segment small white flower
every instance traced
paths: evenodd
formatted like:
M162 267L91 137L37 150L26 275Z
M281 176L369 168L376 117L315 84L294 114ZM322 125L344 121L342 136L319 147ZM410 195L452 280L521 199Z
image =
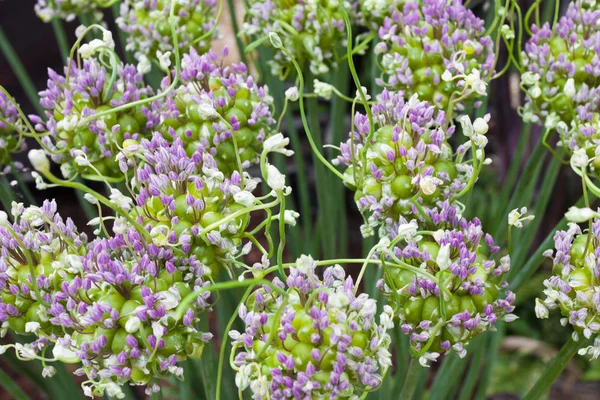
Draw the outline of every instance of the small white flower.
M39 328L40 330L40 324L37 322L27 322L25 325L25 331L28 333L35 333Z
M207 101L202 101L200 105L198 106L198 110L199 114L202 119L210 119L217 116L218 114L212 103L213 102L209 99L205 100Z
M279 36L276 32L269 32L269 39L271 43L272 46L278 49L281 49L283 46L282 42Z
M163 71L168 71L170 66L171 66L171 52L169 51L163 53L159 50L157 50L156 55L159 61L160 66Z
M296 226L297 220L297 219L300 215L299 213L293 210L285 210L284 213L284 223L291 226Z
M142 75L144 75L150 72L152 67L151 68L151 63L149 59L146 55L140 55L138 59L137 72Z
M331 307L340 309L350 304L350 300L349 299L345 294L336 292L329 295L327 304Z
M521 83L526 86L530 86L536 84L540 79L540 75L537 73L532 73L528 71L521 75Z
M506 314L503 319L505 322L509 323L514 321L518 319L519 317L517 315L510 313L511 314Z
M274 166L270 164L267 164L267 183L269 187L275 191L279 190L283 190L285 187L285 176Z
M488 113L484 118L478 118L475 120L473 124L473 128L475 132L476 133L480 135L484 135L488 132L489 128L488 123L490 116Z
M371 99L371 96L368 94L367 89L367 88L363 86L362 85L360 90L357 90L356 95L355 97L357 101L362 101L361 90L362 92L363 95L364 93L365 98L367 101Z
M459 116L458 120L461 125L463 133L466 137L471 138L473 135L475 131L473 125L469 116L468 115L464 115L460 117Z
M575 85L574 80L573 78L569 78L566 82L563 89L563 92L569 99L573 97L576 93Z
M135 316L133 316L126 322L125 327L125 331L128 333L132 334L138 331L141 325L141 322L139 318Z
M305 275L309 275L313 273L315 268L316 268L316 264L312 256L308 255L301 255L296 261L296 267L298 271Z
M76 356L75 352L67 348L62 346L59 340L55 345L53 349L53 356L59 361L66 363L77 363L81 360Z
M115 46L115 43L112 34L112 32L108 30L103 30L103 39L104 45L108 48L112 50L114 50Z
M530 96L534 99L536 99L541 96L542 92L539 86L535 85L537 86L533 86L528 92Z
M286 99L289 101L294 102L298 100L299 98L299 91L297 87L295 86L293 86L286 90L285 95Z
M252 365L250 364L246 364L241 367L236 374L235 379L236 386L242 391L246 389L251 383Z
M421 177L419 184L420 188L425 195L430 195L434 193L436 191L437 187L436 182L434 178L430 176L424 176L426 177Z
M152 324L152 328L153 334L156 338L158 342L163 336L164 334L164 328L160 322L159 321L155 321Z
M46 366L42 371L42 375L44 378L48 378L53 377L56 373L56 369L52 366Z
M548 318L549 314L548 308L545 306L543 302L536 298L535 313L538 318L543 319Z
M408 239L414 237L416 234L418 229L418 225L415 220L411 221L411 222L403 224L400 225L397 230L397 238L399 237L403 239Z
M440 271L447 270L450 266L451 262L450 255L450 244L445 244L440 247L440 249L436 258L436 262L439 267Z
M131 209L133 205L133 201L131 198L124 195L117 189L115 188L111 188L111 192L110 197L111 202L116 205L123 209L125 211L127 211Z
M507 40L511 40L515 38L515 34L514 30L511 29L509 25L504 24L501 29L501 33L503 37Z
M481 79L480 73L478 69L473 69L471 73L465 77L465 81L466 87L470 87L477 93L481 95L486 95L487 93L486 89L487 83Z
M50 171L50 163L44 151L39 149L33 149L29 151L28 156L30 162L36 171L38 171L42 173L46 173Z
M527 212L528 211L526 207L522 207L520 210L517 208L511 211L508 216L508 224L517 228L523 228L523 221L532 220L536 217L533 215L526 216Z
M374 53L377 55L381 54L386 53L388 49L386 43L384 42L380 42L375 46L374 51Z
M98 204L98 199L94 196L88 193L85 193L83 197L84 197L85 201L86 200L90 203L94 205Z
M9 222L8 219L8 215L6 212L2 211L0 211L0 226L7 226Z
M255 198L253 194L248 191L240 191L236 193L235 193L233 197L236 202L245 206L245 207L249 207L254 204Z
M565 217L569 222L581 223L585 222L595 217L599 217L600 214L587 207L583 208L578 208L573 206L565 213Z
M453 77L451 72L449 70L445 70L441 77L443 81L448 82L452 81Z
M277 133L264 141L263 146L264 151L269 152L275 152L283 154L287 156L291 156L295 153L291 150L286 149L286 146L289 145L290 139L284 137L282 133Z
M586 149L581 148L574 151L572 156L571 157L571 164L576 167L581 168L586 168L589 162L589 158L587 154Z
M314 91L316 95L323 98L328 100L331 99L333 91L333 86L327 83L322 82L317 79L314 79L313 86L314 84Z
M80 25L76 28L75 32L76 38L80 38L83 34L87 28L86 27L85 25Z

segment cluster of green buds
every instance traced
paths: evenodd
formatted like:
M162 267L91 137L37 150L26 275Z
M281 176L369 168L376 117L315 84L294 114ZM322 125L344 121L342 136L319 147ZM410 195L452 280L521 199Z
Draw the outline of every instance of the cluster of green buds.
M412 356L418 357L423 365L444 353L454 350L462 357L466 354L465 345L480 333L494 329L494 324L499 318L509 322L515 319L513 302L516 296L508 288L504 278L510 268L510 256L503 256L498 264L491 258L499 249L489 234L485 234L478 219L469 221L459 216L457 207L445 203L430 215L436 230L419 232L415 221L399 226L396 238L391 244L392 249L381 254L385 277L376 284L388 299L400 321L402 331L409 336Z
M192 48L189 54L182 56L181 85L152 107L161 110L162 121L157 129L166 137L170 137L169 132L172 128L184 144L188 156L192 155L199 146L211 152L221 172L228 176L234 172L258 163L264 140L272 135L272 126L275 122L271 114L273 99L269 94L267 87L257 85L243 63L226 66L220 65L218 56L213 50L201 56ZM167 86L169 81L163 80L163 87ZM227 48L222 55L227 55Z
M109 0L38 0L34 8L34 9L38 17L45 22L50 22L54 19L59 18L67 21L71 21L83 14L92 12L99 13L98 8ZM101 19L101 13L100 13L97 19Z
M376 228L380 228L380 236L384 236L393 231L393 227L403 220L409 221L414 218L424 222L428 220L428 212L444 200L454 201L471 188L485 160L483 149L487 143L488 117L478 119L472 124L468 117L460 118L464 134L471 140L453 150L449 141L456 128L448 124L445 112L417 99L416 94L406 103L401 93L392 94L385 89L372 109L374 125L366 114L356 113L354 120L355 129L347 141L340 146L341 154L333 163L347 166L344 176L346 185L355 191L355 199L359 209L365 216L365 223L361 228L364 236L374 235ZM476 155L471 162L463 160L469 147Z
M600 74L600 61L597 54L600 49L600 10L597 6L591 7L582 1L573 1L564 15L553 28L549 23L540 26L533 25L531 29L532 35L522 55L525 71L521 77L521 87L525 93L526 102L520 113L525 121L544 123L548 133L553 130L559 131L560 145L571 154L579 149L585 149L590 157L596 157L600 130L600 86L597 79Z
M584 233L578 224L570 221L567 231L557 231L554 237L554 250L548 250L543 254L553 260L553 276L544 281L544 288L545 300L536 299L535 311L538 318L548 318L550 310L559 309L563 316L560 323L565 327L568 323L574 329L573 336L575 340L579 340L580 336L589 339L595 336L593 345L580 349L579 353L583 355L587 354L593 359L597 359L600 355L600 323L597 319L597 314L600 310L600 287L597 280L600 275L600 214L590 209L579 209L572 207L566 215L567 219L578 222L585 222L589 221L590 229Z
M174 51L173 32L176 36L179 50L186 52L192 47L202 53L209 49L216 26L215 15L217 0L190 0L184 1L162 0L125 0L121 3L120 16L116 21L120 29L127 33L127 49L133 53L138 61L138 70L143 74L150 72L152 60L162 66L171 59L171 55ZM170 15L174 15L171 21Z
M309 256L301 256L289 271L285 284L276 277L273 281L274 287L264 286L254 292L239 310L239 316L245 324L244 332L233 331L229 333L233 341L233 353L241 350L232 361L232 368L237 371L236 382L241 391L249 387L255 398L290 399L330 398L353 399L362 394L378 388L391 363L391 355L388 349L392 340L388 332L393 326L391 308L386 306L378 325L375 320L376 302L365 294L356 295L357 289L351 277L347 277L343 268L338 265L325 269L322 280L315 274L316 262Z
M419 98L437 106L444 110L453 109L461 110L466 105L486 95L486 86L492 75L495 63L494 44L490 36L484 36L484 21L475 16L472 11L464 7L461 0L452 1L442 0L398 0L391 3L382 23L377 23L380 41L375 48L375 53L382 56L380 64L384 76L377 81L381 85L396 91L402 91L407 99L417 92ZM366 0L361 2L362 11L367 21L371 19L380 20L382 15L379 3Z
M18 111L17 105L14 100L1 91L0 92L0 166L6 165L10 163L12 154L16 152L24 150L26 146L25 142L22 140L22 136L18 132L22 129L21 124L21 118Z
M293 0L273 2L266 0L252 0L248 3L245 19L241 33L253 38L260 43L264 42L268 43L269 33L276 32L281 38L282 44L299 64L308 67L313 75L317 75L329 72L332 68L336 68L340 49L343 54L346 38L342 9L353 10L354 6L348 1L334 1L326 0L319 2L306 2ZM267 61L271 67L273 75L278 76L284 79L294 70L292 59L277 47L272 59Z
M70 61L63 76L50 69L47 89L40 93L40 103L45 109L46 122L37 116L31 117L38 132L50 132L42 138L54 161L63 164L63 174L70 177L74 170L91 179L100 177L119 179L122 175L116 160L116 156L126 139L138 140L149 135L160 119L159 115L144 105L130 107L129 103L151 97L153 93L152 89L144 85L143 78L133 65L123 65L114 52L114 42L109 31L104 30L103 39L96 39L80 46L79 54L84 60Z

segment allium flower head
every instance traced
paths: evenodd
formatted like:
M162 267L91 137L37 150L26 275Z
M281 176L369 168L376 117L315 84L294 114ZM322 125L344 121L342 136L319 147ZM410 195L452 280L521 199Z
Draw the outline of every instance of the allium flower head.
M351 13L354 7L350 2L344 1L342 6L339 1L331 1L327 0L318 2L299 0L283 1L261 0L250 0L249 5L241 32L257 40L268 36L270 32L277 32L281 38L283 46L287 49L300 65L306 64L314 75L326 73L332 68L336 68L336 48L340 48L345 45L346 37L344 22L339 8L343 7ZM269 61L273 74L284 78L294 69L291 61L287 55L280 50L276 49L273 59Z
M267 87L257 85L244 64L222 66L216 53L211 51L201 56L192 48L189 54L183 55L181 77L182 85L159 103L162 111L163 122L158 129L166 135L172 127L183 142L188 155L191 156L199 146L213 155L219 170L229 176L234 171L239 170L236 155L236 145L243 169L258 161L264 140L272 134L272 126L275 122L271 114L273 99L269 94ZM164 80L163 87L169 84Z
M33 206L26 208L21 203L13 203L12 215L15 222L0 227L0 321L2 321L2 331L6 332L7 328L18 334L28 334L28 324L37 324L49 333L61 331L49 320L53 317L48 314L49 310L42 304L53 301L55 288L60 286L65 276L73 276L80 272L81 264L78 257L85 247L87 240L85 234L79 234L71 218L63 219L57 212L57 205L55 201L45 201L41 207ZM36 296L36 287L40 297Z
M561 18L554 29L547 23L539 27L534 24L531 28L533 35L525 46L524 59L526 71L521 78L521 85L526 92L526 102L521 112L525 120L542 122L548 129L557 129L566 148L572 151L580 148L597 147L599 136L600 86L597 81L600 74L600 9L584 7L580 1L573 1L569 5L566 15Z
M413 354L444 353L454 349L462 356L466 353L464 346L478 334L493 329L494 323L499 319L510 321L516 317L512 314L515 295L506 289L507 285L503 278L510 268L510 256L502 257L498 264L490 257L497 253L498 249L490 235L484 233L478 218L469 221L457 215L457 207L445 204L438 210L429 213L436 226L434 234L405 240L391 252L386 269L386 277L378 282L377 286L385 294L399 319L403 332L409 336ZM442 312L442 295L445 317ZM412 270L405 267L412 266Z
M564 325L570 324L575 332L575 337L582 335L586 338L596 337L595 343L591 346L581 350L579 354L588 354L594 359L600 355L600 324L595 316L600 310L600 286L597 281L600 274L600 219L594 217L591 232L582 232L581 228L576 223L570 223L566 231L557 231L554 237L555 247L544 255L553 259L553 276L544 281L545 291L545 300L537 299L536 312L539 318L547 318L550 310L558 308L564 317L560 322Z
M169 141L156 132L151 140L143 139L138 151L144 160L136 160L135 177L133 187L141 223L149 229L155 243L178 249L200 261L205 273L216 277L221 266L230 265L240 251L242 237L248 225L250 218L249 213L226 221L228 216L247 207L236 200L241 192L250 196L250 203L254 197L250 194L256 187L258 182L245 173L235 172L228 179L217 169L217 165L212 155L201 146L188 158L182 141L178 136ZM132 158L128 160L121 158L123 169L129 168L127 163L133 165ZM130 146L125 152L130 151Z
M151 112L146 106L132 108L116 113L106 115L85 124L83 120L97 113L151 96L153 89L145 86L141 76L132 65L122 65L118 67L116 81L111 85L111 71L106 69L96 58L83 59L81 67L73 62L70 68L65 67L65 77L50 69L47 89L39 93L41 97L40 103L46 110L47 123L43 124L40 118L35 118L36 129L40 131L49 131L51 135L46 140L46 144L54 149L53 158L55 162L70 164L81 173L92 175L98 175L87 163L91 163L103 176L116 177L122 176L115 158L125 139L138 139L149 135L152 128L159 122L159 117ZM87 162L81 162L83 156Z
M174 46L170 22L171 0L126 0L121 3L120 17L116 20L119 28L128 33L127 50L133 52L140 63L147 63L150 67L149 60L157 60L157 52L165 53L170 52L174 53ZM179 49L185 53L192 47L203 53L210 48L211 36L198 43L194 43L195 39L199 38L212 29L216 22L215 19L217 0L189 0L187 1L175 1L175 23Z
M367 9L379 3L364 0L361 5L368 22L370 18L378 19L385 15L383 23L378 23L380 43L376 51L382 55L383 78L378 83L397 91L403 91L408 99L415 93L419 93L419 98L447 110L450 98L464 97L458 107L475 100L485 94L485 85L491 76L495 58L493 40L489 37L484 35L484 22L463 6L462 0L436 0L408 1L398 0L384 13ZM374 7L385 11L384 7Z
M95 11L98 10L97 1L93 0L38 0L34 8L38 17L45 22L49 22L54 19L57 18L63 19L70 22L80 15L84 13Z
M25 150L25 141L19 140L19 136L16 131L15 126L20 122L20 117L16 107L11 100L4 93L0 91L0 165L6 165L10 160L12 152L13 153L20 150Z
M274 284L287 291L287 296L282 296L268 288L257 290L240 310L239 315L245 324L244 333L230 332L233 342L233 351L242 350L236 355L234 363L237 368L236 382L241 391L249 387L255 399L264 399L269 392L271 399L354 398L368 388L376 388L381 384L382 375L391 364L391 355L388 350L391 340L387 331L393 327L391 309L386 307L378 325L375 320L376 302L365 294L355 295L352 277L346 277L343 269L339 266L327 268L321 280L315 273L316 264L310 257L302 256L297 263L297 267L291 268L285 284L276 278ZM269 335L273 338L268 345Z
M401 93L393 94L385 90L378 98L378 104L372 107L375 124L375 132L370 143L366 143L370 128L369 121L366 115L357 112L354 121L355 127L354 136L340 146L341 154L334 162L348 167L345 173L347 185L356 191L355 198L360 211L367 216L366 223L363 227L363 233L373 232L375 228L382 227L389 231L390 227L399 222L402 215L407 221L422 214L417 207L426 209L436 207L437 203L450 198L465 187L473 171L471 166L461 161L464 153L454 157L454 152L448 141L455 131L455 126L446 126L446 114L426 102L418 101L415 96L406 103Z

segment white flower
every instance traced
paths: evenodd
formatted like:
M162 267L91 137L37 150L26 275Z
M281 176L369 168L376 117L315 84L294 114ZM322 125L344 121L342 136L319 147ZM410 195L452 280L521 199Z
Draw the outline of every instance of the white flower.
M98 199L94 196L88 193L85 193L83 197L84 197L85 201L86 200L90 203L94 205L98 204Z
M285 187L285 176L274 166L270 164L267 164L267 182L268 186L275 191L279 190L283 190Z
M363 95L364 93L365 98L367 101L371 99L371 96L368 94L367 89L366 87L362 86L361 86L360 90L358 90L356 91L356 95L355 97L357 101L362 101L361 91Z
M28 333L35 333L39 328L40 330L40 324L37 322L27 322L25 325L25 331Z
M511 314L506 314L503 319L505 322L509 323L514 321L518 319L519 317L517 315L510 313Z
M122 390L120 385L114 382L110 381L106 383L99 384L100 387L104 389L105 392L108 397L113 398L121 399L125 398L125 395Z
M103 39L104 45L108 48L112 50L114 50L115 46L115 43L112 34L112 32L108 30L103 30Z
M163 53L159 50L157 50L156 55L159 61L160 66L163 71L168 71L170 66L171 66L171 52L169 51Z
M520 210L517 208L511 211L508 216L508 224L517 228L522 228L523 226L522 222L528 220L532 220L536 217L533 215L526 216L527 212L528 211L526 207L522 207Z
M53 377L56 373L56 369L52 366L46 366L42 371L42 376L45 378Z
M206 101L202 101L200 105L198 107L198 112L201 118L204 119L210 119L217 116L218 115L216 110L213 105L211 100L207 99Z
M59 361L66 363L77 363L81 360L76 356L75 352L67 348L62 346L59 340L55 345L53 349L53 356Z
M336 308L340 309L350 304L350 300L349 299L345 294L336 292L329 295L327 305Z
M451 262L450 255L450 244L445 244L440 247L440 249L436 258L436 262L439 267L440 271L447 270L450 266Z
M8 224L8 216L6 212L2 211L0 211L0 226L7 226Z
M478 69L473 69L471 73L466 76L465 80L466 86L471 88L477 93L481 95L486 95L486 89L487 83L482 80Z
M327 83L322 82L317 79L314 79L313 83L314 87L314 91L316 95L323 98L328 100L331 99L333 91L333 86Z
M240 191L236 193L235 193L233 197L236 202L245 206L245 207L249 207L254 204L255 198L253 194L248 191Z
M135 316L133 316L126 322L125 327L124 326L126 332L132 334L138 331L141 325L141 322L139 318Z
M386 42L380 42L375 46L374 51L374 53L377 55L385 53L388 49L386 44L384 43Z
M418 229L418 225L415 220L411 221L411 222L403 224L400 225L397 230L397 237L404 239L413 238L416 234Z
M252 365L250 364L246 364L239 369L236 375L235 380L236 386L242 391L246 389L251 383Z
M553 128L557 127L560 122L560 117L555 112L551 112L546 118L544 124L545 127L549 129L553 129ZM565 125L563 121L563 123L566 128L566 123ZM561 127L562 129L562 124Z
M589 162L589 158L587 155L586 149L581 148L574 151L572 156L571 157L571 164L576 167L583 168L587 167L587 166Z
M263 148L265 152L275 152L283 154L287 156L291 156L295 153L291 150L286 149L286 146L289 145L290 139L284 137L282 133L278 133L265 140L263 144Z
M436 191L437 187L436 182L434 178L430 176L425 176L420 179L419 185L422 191L425 195L430 195L434 193Z
M286 99L292 102L294 102L298 100L299 98L299 91L297 87L295 86L293 86L286 90L285 95Z
M298 271L305 275L309 275L313 273L315 268L316 268L316 264L313 258L309 255L301 255L296 261L296 267Z
M487 133L489 129L488 122L490 118L490 114L486 114L483 118L478 118L474 121L473 126L474 132L480 135L484 135Z
M133 205L133 201L131 198L124 195L117 189L115 188L111 188L111 192L110 197L111 202L116 205L123 209L125 211L127 211L131 209Z
M164 334L164 328L159 321L154 321L152 324L152 328L153 334L156 338L158 342L163 336Z
M145 55L140 55L138 59L137 72L142 75L144 75L150 72L151 70L151 63L147 56Z
M523 85L530 86L536 84L540 79L540 75L537 73L534 74L528 71L521 75L521 82Z
M428 368L429 366L428 362L431 361L436 361L440 354L436 352L435 352L430 353L428 352L419 358L419 362L421 366Z
M46 173L50 171L50 163L44 151L39 149L33 149L29 151L28 156L30 162L36 171L38 171L42 173Z
M449 70L445 70L441 77L443 81L448 82L452 81L453 77L451 72Z
M571 222L580 223L585 222L595 217L600 217L600 214L587 207L583 208L578 208L572 205L569 209L565 215L566 219Z
M576 93L575 85L574 80L573 78L569 78L566 82L563 89L563 92L569 99L573 97Z
M297 220L296 222L297 218L301 215L299 213L293 210L285 210L284 213L284 223L291 226L296 226Z
M514 30L511 29L509 25L504 24L501 28L501 33L503 37L507 40L510 40L515 38L515 34Z
M549 314L548 308L545 306L543 302L536 298L535 313L538 318L543 319L548 318Z
M87 28L85 25L80 25L76 28L75 32L76 38L80 38L83 34Z
M528 92L530 96L534 99L536 99L541 96L542 93L540 87L536 85L537 86L533 86Z

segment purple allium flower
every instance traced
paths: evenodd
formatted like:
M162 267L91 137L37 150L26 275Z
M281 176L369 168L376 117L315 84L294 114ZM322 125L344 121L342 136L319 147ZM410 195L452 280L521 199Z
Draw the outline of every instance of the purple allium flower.
M473 172L471 165L463 161L463 155L455 155L448 141L455 131L455 126L447 126L446 114L426 102L417 100L415 95L407 103L401 93L393 94L385 90L378 98L378 103L372 107L375 131L370 143L366 143L370 130L368 116L356 113L354 120L354 136L340 145L341 153L333 163L348 166L345 175L350 186L356 191L355 197L359 210L366 215L366 223L363 227L363 234L373 234L378 226L395 238L394 226L415 219L425 221L422 213L437 206L438 202L450 199L465 187Z
M570 151L588 147L597 148L599 141L598 125L600 106L600 86L597 81L600 74L600 12L599 7L589 8L578 1L572 1L565 15L561 18L553 30L548 22L540 27L535 25L531 26L532 36L525 46L524 59L526 71L521 77L521 84L526 92L526 102L521 112L524 120L543 123L548 129L556 129L560 134L563 145Z
M507 289L503 278L510 268L510 256L503 256L497 265L491 258L498 250L491 237L483 232L480 221L476 218L470 221L459 217L457 207L443 203L439 210L430 211L430 216L436 225L432 230L436 233L423 235L423 239L408 238L393 250L387 261L387 276L376 285L387 296L395 314L399 316L399 323L404 333L409 335L412 349L416 352L444 353L453 349L463 356L466 352L463 347L478 334L492 329L497 319L514 320L513 310L514 294ZM424 272L418 273L403 267L408 265ZM445 319L442 313L442 294L445 311Z
M580 334L587 338L597 336L592 346L581 349L579 354L588 354L593 359L600 357L600 322L595 318L600 309L600 286L598 282L600 275L600 219L594 217L591 231L583 232L577 223L569 223L567 231L556 231L554 238L554 250L549 250L543 254L552 259L553 263L553 276L544 281L545 291L545 300L536 299L535 311L539 318L547 318L550 310L558 308L562 314L561 325L570 324L574 330L574 337L578 338Z
M67 21L71 21L81 14L99 10L95 0L38 0L34 8L37 15L43 22L49 22L54 19L57 18L63 19Z
M194 49L190 49L190 53L183 55L181 77L182 85L153 106L161 108L163 122L158 129L166 136L175 134L181 139L189 157L199 148L213 155L220 171L229 176L235 171L240 172L236 157L236 144L243 169L258 162L262 149L263 141L273 133L274 120L271 113L273 101L266 86L259 86L254 80L243 63L224 66L215 52L211 51L201 56ZM163 83L163 90L170 83L165 79Z
M466 77L477 70L481 81L488 82L493 72L495 55L493 40L484 34L484 22L463 6L462 0L430 0L416 1L395 1L383 15L376 2L361 1L362 11L368 23L378 27L381 42L376 48L376 53L383 54L381 61L384 75L379 84L397 91L403 91L407 99L417 92L420 99L447 110L450 98L469 93L457 106L459 110L467 102L472 102L486 92L476 88L466 87L468 81ZM441 79L446 70L453 79L447 81Z
M233 197L242 191L249 194L255 189L259 181L250 177L247 173L235 171L227 178L218 168L214 157L208 152L209 146L198 145L189 157L183 142L178 136L169 141L156 131L151 140L143 139L140 145L130 146L121 155L128 154L128 158L119 156L124 173L131 167L135 172L135 179L132 186L139 215L138 221L149 230L155 240L176 247L182 252L194 257L201 262L206 274L216 277L221 266L231 266L232 262L239 252L243 235L251 217L247 214L226 221L226 217L245 207ZM140 155L139 159L133 158L135 154ZM167 269L173 267L167 263Z
M5 93L0 91L0 165L4 165L9 163L12 153L26 149L26 145L24 140L20 140L15 128L19 123L20 117L16 107L12 101L7 97Z
M250 0L249 6L241 32L249 36L254 40L259 40L269 36L269 32L276 32L280 37L284 46L300 65L307 64L314 75L327 73L331 68L336 68L336 48L345 46L346 38L345 26L342 15L339 10L340 2L327 0L319 2L294 1L285 3L271 0ZM283 79L294 70L293 64L287 55L280 50L275 49L273 59L268 62L272 69L272 73ZM354 14L355 5L344 1L342 7L346 8L351 15L350 19L355 19Z
M264 288L255 292L238 314L245 324L245 332L230 331L234 351L241 349L234 361L239 369L235 380L241 390L249 387L255 399L265 398L268 392L273 399L350 398L366 389L379 387L382 379L381 375L391 364L391 355L388 350L391 340L387 331L393 327L391 308L387 306L381 315L379 324L375 323L376 302L365 294L355 295L352 277L346 277L343 269L339 266L327 268L321 280L315 273L316 264L310 256L302 256L294 267L290 269L285 288L289 297L285 298L274 291L267 295Z
M126 49L134 53L142 68L149 69L151 60L157 60L157 52L165 53L170 51L174 53L174 46L170 23L171 0L126 0L121 3L120 16L116 21L119 27L128 34ZM202 36L213 28L216 22L215 17L217 0L189 0L185 2L175 1L176 32L180 51L187 52L190 48L194 48L203 53L209 49L212 37L208 37L202 41L195 44L194 40Z
M65 66L65 77L49 68L48 88L40 93L40 103L46 110L47 122L37 124L36 129L40 131L50 131L50 136L44 138L46 144L54 150L52 157L55 162L68 163L79 172L91 175L99 174L88 166L74 162L75 157L83 152L88 160L102 175L112 177L122 177L115 157L126 138L136 140L149 135L153 127L159 122L159 118L146 106L137 107L93 119L88 124L83 124L84 119L100 112L152 96L152 89L145 86L141 76L132 65L119 65L115 83L110 85L111 71L107 70L98 60L92 58L83 60L82 65L72 62L70 68Z

